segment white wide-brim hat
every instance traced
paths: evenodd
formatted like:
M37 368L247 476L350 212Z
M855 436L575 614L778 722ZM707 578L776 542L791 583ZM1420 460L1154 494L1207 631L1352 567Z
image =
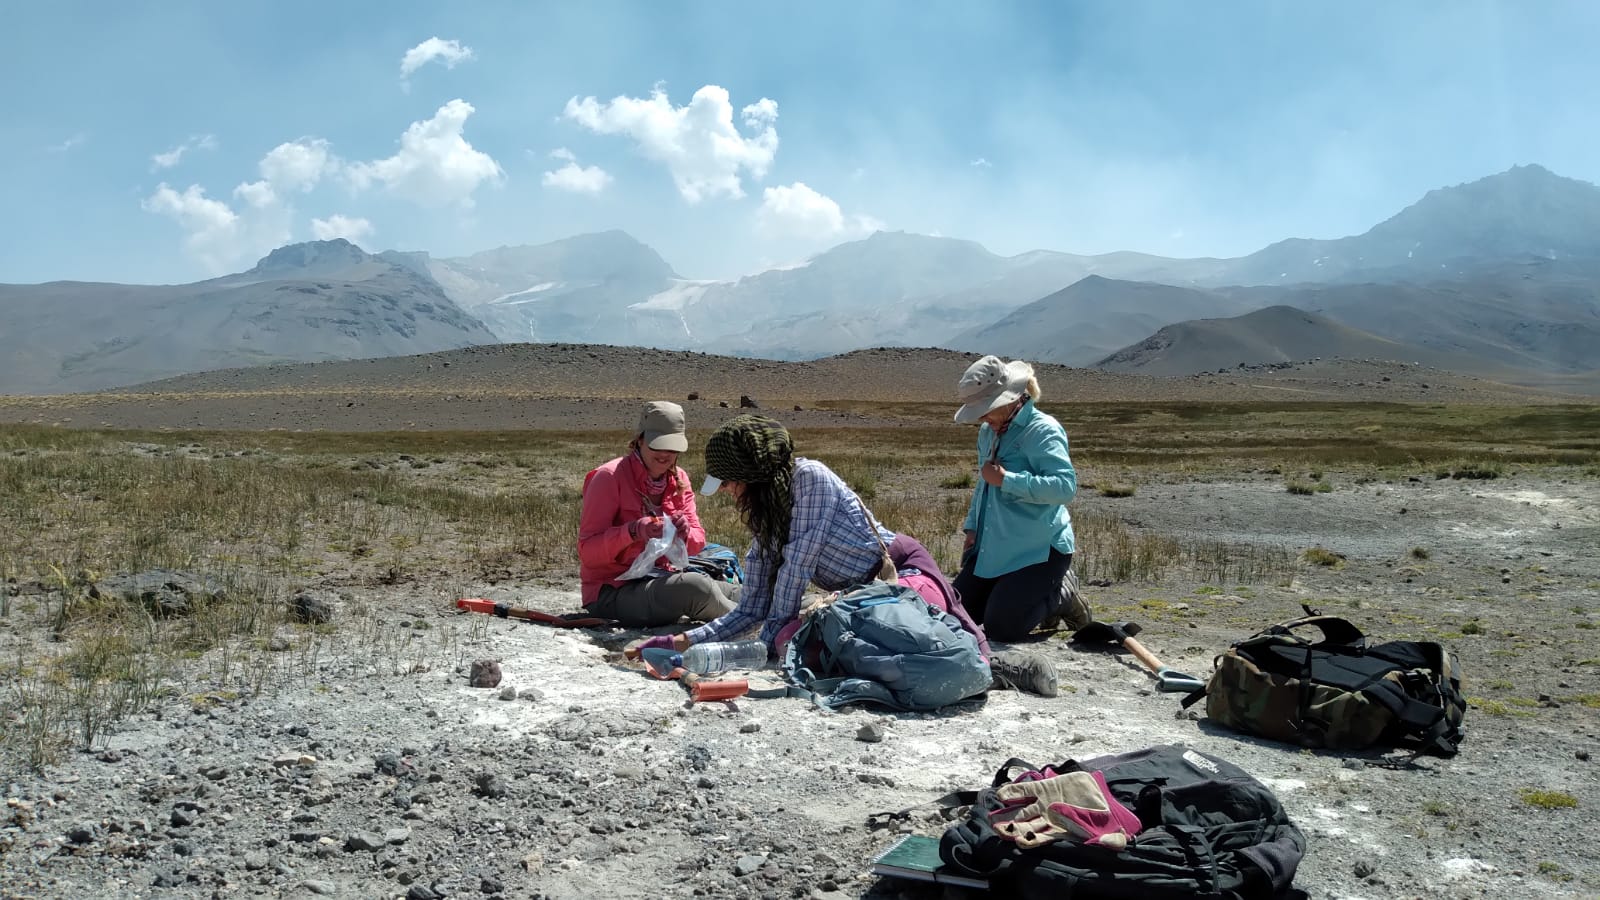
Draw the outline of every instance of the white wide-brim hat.
M1032 365L1022 361L1005 362L990 354L973 363L960 378L957 385L957 394L963 405L955 412L954 421L963 424L976 424L988 413L1018 399L1026 393L1028 384L1033 375Z

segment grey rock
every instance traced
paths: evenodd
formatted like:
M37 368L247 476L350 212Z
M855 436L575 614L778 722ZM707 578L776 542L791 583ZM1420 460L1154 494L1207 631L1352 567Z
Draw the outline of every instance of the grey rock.
M503 701L511 701L517 699L518 695L518 690L515 686L509 685L502 687L498 698Z
M408 841L411 835L411 831L406 828L394 828L385 831L383 837L386 844L397 845L403 844Z
M66 832L65 837L72 844L90 844L97 838L99 830L94 823L83 823L70 827Z
M244 867L250 871L258 871L267 868L270 863L268 856L265 852L257 851L252 851L245 854L243 860Z
M752 874L761 868L766 862L766 857L755 855L741 856L736 862L733 871L736 876L742 877Z
M480 881L480 892L487 894L496 894L503 893L505 889L503 883L498 879L492 876L481 876Z
M400 756L391 752L385 752L378 755L374 762L374 768L377 773L390 776L398 776L404 764Z
M856 733L856 740L871 743L883 742L887 731L881 722L870 722L861 726Z
M289 605L289 612L295 621L305 624L324 624L332 620L333 612L332 603L308 593L299 593L292 598Z
M748 722L741 725L739 732L742 734L748 734L760 732L761 728L760 723L754 722Z
M330 881L313 879L303 882L301 886L311 893L319 895L332 895L336 894L338 890L337 885Z
M406 900L443 900L444 895L433 888L422 884L413 884L408 890L406 896Z
M384 835L372 832L361 831L348 834L344 844L344 850L351 852L369 852L378 850L386 846L386 840Z
M475 792L481 796L490 799L503 798L507 792L506 783L495 773L480 773L475 778Z
M1359 879L1365 879L1372 875L1375 871L1372 865L1365 860L1360 860L1355 863L1353 874Z
M476 688L493 688L499 686L502 676L500 665L497 660L479 660L472 663L469 678L469 686Z
M170 814L169 821L172 826L181 828L193 825L196 819L193 811L179 807L175 807Z
M157 568L134 574L118 574L91 584L89 590L90 596L96 599L121 600L140 604L153 616L161 618L189 615L198 604L225 600L225 591L221 582L208 576L197 576L189 573Z
M275 635L269 641L267 645L268 650L274 652L282 652L290 650L292 646L291 642L287 638L280 635Z

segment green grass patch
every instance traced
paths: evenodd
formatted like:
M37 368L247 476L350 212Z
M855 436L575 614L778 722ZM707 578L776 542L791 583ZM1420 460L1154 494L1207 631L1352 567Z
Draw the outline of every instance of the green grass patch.
M1308 564L1326 567L1339 567L1345 560L1344 555L1317 545L1302 552L1301 559Z
M1332 491L1332 486L1326 481L1314 481L1308 482L1296 480L1292 480L1286 483L1286 490L1289 494L1308 496L1320 493L1328 493Z
M1578 800L1573 795L1558 791L1552 791L1524 788L1519 791L1519 795L1525 804L1536 808L1548 810L1574 808L1578 807Z
M1122 498L1135 496L1137 488L1135 485L1115 482L1104 482L1096 485L1102 496L1113 498Z
M1426 547L1416 546L1411 549L1409 553L1412 559L1422 560L1426 560L1430 558L1430 552Z
M974 474L968 471L965 471L946 477L940 481L940 487L946 489L971 489L975 487L976 481Z
M1468 703L1485 715L1497 717L1530 717L1536 714L1532 710L1523 708L1513 700L1505 701L1481 697L1468 697Z

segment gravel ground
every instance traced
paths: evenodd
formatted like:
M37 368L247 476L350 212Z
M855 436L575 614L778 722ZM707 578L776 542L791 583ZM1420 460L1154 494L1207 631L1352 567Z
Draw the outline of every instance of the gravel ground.
M1134 498L1109 499L1086 490L1074 508L1108 508L1161 533L1275 543L1295 553L1317 544L1346 556L1339 567L1301 566L1296 577L1214 590L1193 577L1089 588L1103 619L1140 619L1145 643L1174 667L1203 672L1229 641L1296 614L1302 601L1348 617L1377 638L1442 638L1460 657L1474 704L1457 758L1310 752L1230 734L1179 708L1130 657L1084 651L1052 639L1031 647L1057 660L1065 690L1055 700L1002 691L938 714L823 713L796 699L689 704L678 685L650 680L616 652L639 632L562 631L452 611L462 592L559 610L578 606L574 589L439 580L398 586L344 585L334 620L349 637L310 654L290 631L274 688L253 699L215 693L200 663L180 698L133 719L96 752L73 755L40 777L14 766L0 773L0 897L518 897L941 898L957 894L864 875L868 858L900 829L940 834L947 820L931 807L884 831L866 827L868 814L927 802L951 789L978 787L1011 755L1042 763L1179 741L1238 763L1274 788L1311 843L1297 883L1317 898L1596 896L1600 869L1588 850L1600 803L1592 752L1600 735L1598 655L1590 630L1600 616L1600 479L1515 475L1488 482L1418 480L1351 484L1330 472L1331 494L1289 496L1280 477L1262 473L1225 482L1144 484ZM496 658L505 678L498 688L469 687L468 663ZM1524 789L1566 792L1577 807L1541 810L1522 801Z

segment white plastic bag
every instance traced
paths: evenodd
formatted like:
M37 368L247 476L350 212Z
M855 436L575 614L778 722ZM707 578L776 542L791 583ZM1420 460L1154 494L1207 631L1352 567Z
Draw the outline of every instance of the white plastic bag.
M675 525L669 517L663 520L663 532L661 536L649 539L642 551L627 570L618 579L624 581L653 577L658 574L657 563L663 556L674 567L681 571L687 567L689 558L686 547L686 537L677 534Z

